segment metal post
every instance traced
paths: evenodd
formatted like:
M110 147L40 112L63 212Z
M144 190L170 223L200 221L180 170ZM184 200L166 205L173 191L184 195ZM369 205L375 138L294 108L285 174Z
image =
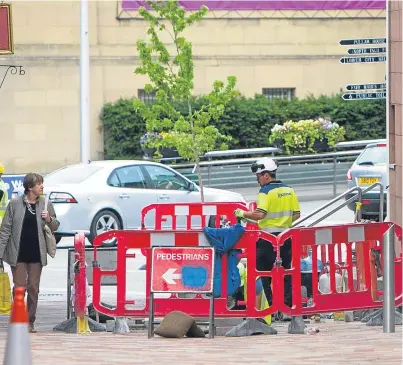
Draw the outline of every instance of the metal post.
M80 0L80 159L82 163L87 163L90 159L90 66L89 43L88 9L88 0Z
M214 338L215 327L214 322L214 294L213 291L210 295L210 304L209 323L209 339Z
M379 222L383 222L384 210L384 198L385 200L384 193L384 189L382 184L380 184L380 201L379 218Z
M154 293L152 292L150 292L149 305L149 313L148 332L148 338L152 338L154 333Z
M362 217L362 207L361 205L359 211L358 209L356 220L357 218L357 222L360 222ZM358 199L357 199L360 204L362 204L362 191L361 188L358 192Z
M70 319L71 317L71 284L72 286L71 279L71 255L72 249L69 249L67 250L68 254L68 261L67 266L68 264L67 273L67 319Z
M337 195L337 180L336 182L337 176L336 172L337 166L337 157L334 157L333 160L333 197L336 197Z
M395 289L394 266L394 250L395 230L394 223L383 236L383 252L384 282L383 305L383 333L395 333Z

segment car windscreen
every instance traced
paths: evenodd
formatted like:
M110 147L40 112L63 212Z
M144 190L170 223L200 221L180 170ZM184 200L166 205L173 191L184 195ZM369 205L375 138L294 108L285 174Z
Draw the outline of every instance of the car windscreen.
M383 165L387 163L387 150L386 146L376 146L372 147L367 147L359 157L356 162L357 165L366 165L370 166Z
M82 182L87 179L102 168L98 166L87 164L81 165L75 165L66 167L51 173L45 176L44 181L44 185L69 184L77 184Z

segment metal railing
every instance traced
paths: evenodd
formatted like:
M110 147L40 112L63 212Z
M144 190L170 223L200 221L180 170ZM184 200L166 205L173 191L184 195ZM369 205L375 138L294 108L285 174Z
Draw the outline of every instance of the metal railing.
M380 198L379 202L380 206L379 211L379 222L382 222L384 218L384 198L385 192L382 183L377 182L364 189L360 187L356 187L352 188L341 194L332 200L318 208L303 218L299 219L292 224L292 227L296 227L315 215L324 211L324 210L340 200L347 197L348 195L357 191L357 193L346 200L328 213L324 214L318 219L312 223L309 224L308 227L314 226L335 213L347 205L354 202L362 204L362 198L364 194L374 189L379 186L380 190ZM359 208L358 213L357 218L358 222L361 218L361 213Z
M332 189L333 197L337 196L337 187L342 184L344 189L345 185L347 172L356 158L361 152L361 150L310 155L290 156L278 156L275 159L279 166L277 173L277 177L284 182L292 184L293 187L300 186L305 186L309 189L317 189L318 185L325 185ZM233 159L204 161L200 162L202 178L205 186L219 188L231 189L256 187L256 179L250 170L250 166L257 158L237 158ZM194 170L194 164L175 164L170 166L185 175L193 181L197 183L197 176Z
M362 152L362 148L348 151L292 156L276 156L275 159L279 165L277 178L296 187L300 186L307 190L316 190L320 184L322 189L331 191L333 197L337 197L338 189L345 189L346 174L358 155ZM258 157L282 153L281 149L273 147L257 148L207 152L200 163L202 179L205 186L209 187L231 189L256 187L256 181L254 175L250 171L250 166ZM178 159L162 159L167 162L175 160L176 163L169 165L194 181L198 182L194 164L188 163L178 163ZM342 142L335 145L335 149L360 148L372 143L386 143L385 139L367 140ZM237 156L249 156L239 158Z

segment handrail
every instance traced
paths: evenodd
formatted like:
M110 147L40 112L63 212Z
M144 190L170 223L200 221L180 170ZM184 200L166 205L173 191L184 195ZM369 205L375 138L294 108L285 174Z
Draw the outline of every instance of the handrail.
M344 151L330 153L316 154L309 155L287 156L281 156L273 158L280 166L282 161L291 161L308 160L306 161L322 160L326 158L330 159L335 157L339 157L359 155L362 151L355 150L357 151ZM256 161L256 158L240 158L238 159L223 160L209 161L201 161L200 164L201 167L207 166L216 166L246 163L252 163ZM193 168L195 163L189 163L187 164L180 164L170 165L170 167L175 168Z
M361 192L363 194L373 189L377 186L381 187L380 188L380 201L379 218L379 222L383 222L383 218L384 202L384 189L382 183L378 182L373 184Z
M272 154L277 153L282 151L278 148L274 147L265 147L263 148L239 149L232 150L214 151L206 152L203 157L206 157L210 159L212 157L221 157L237 155L248 155L257 154L270 153Z
M372 139L374 140L370 140L352 141L340 142L335 145L335 148L352 148L365 146L372 143L386 143L386 139Z
M297 226L311 217L318 213L322 211L331 205L349 194L357 190L359 192L354 195L331 211L323 215L319 219L308 225L309 228L319 223L341 209L358 198L357 201L362 204L362 199L363 195L369 191L373 190L376 186L380 186L380 201L379 218L379 222L383 222L384 198L384 189L382 183L378 182L371 185L363 190L359 187L355 187L348 190L342 194L338 196L329 202L318 208L305 217L294 222L292 228ZM357 219L360 220L361 214L359 209L359 211Z
M362 200L362 195L360 194L361 190L361 188L359 192L359 193L353 196L347 200L339 206L324 215L316 221L308 225L308 227L311 227L319 223L330 216L344 207L355 200L357 196L361 195L360 199Z
M347 195L357 190L358 194L354 195L354 198L360 195L361 189L360 187L354 187L341 194L327 203L318 208L303 218L301 218L294 222L291 227L295 227L299 225L303 222L320 212L327 208L341 199Z
M283 152L280 148L274 147L263 147L261 148L251 148L228 150L210 151L205 153L201 158L206 158L210 161L212 157L240 156L243 155L254 155L267 153L271 154ZM337 149L364 147L370 143L385 142L387 141L384 139L373 139L371 140L367 140L351 141L341 142L337 143L333 148ZM174 157L170 158L161 158L160 161L163 162L167 162L179 160L184 159L181 157Z

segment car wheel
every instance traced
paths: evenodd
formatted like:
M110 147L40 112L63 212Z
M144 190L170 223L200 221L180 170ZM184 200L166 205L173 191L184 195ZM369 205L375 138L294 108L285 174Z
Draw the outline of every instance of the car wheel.
M122 229L122 225L118 216L113 212L109 210L102 210L96 214L92 222L90 229L90 235L89 240L91 244L92 244L95 237L100 234L110 230L118 230Z

